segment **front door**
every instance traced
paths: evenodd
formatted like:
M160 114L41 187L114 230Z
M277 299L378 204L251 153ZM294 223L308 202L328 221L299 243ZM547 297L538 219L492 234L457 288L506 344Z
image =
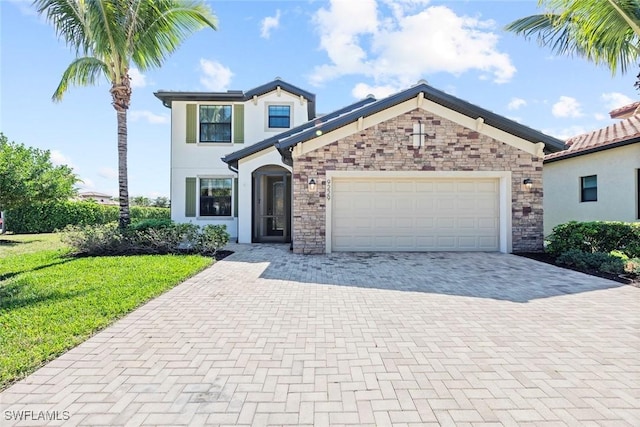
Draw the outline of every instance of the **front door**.
M291 234L290 230L291 218L291 184L290 173L284 169L280 171L254 172L254 211L253 242L289 242Z

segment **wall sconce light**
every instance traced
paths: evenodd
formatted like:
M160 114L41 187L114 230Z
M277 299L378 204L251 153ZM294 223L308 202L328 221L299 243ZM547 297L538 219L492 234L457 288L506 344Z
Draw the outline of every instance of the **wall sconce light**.
M308 181L308 191L311 192L315 192L316 190L317 185L315 180L314 178L310 178Z
M529 178L525 178L523 181L523 185L525 186L527 190L531 191L533 186L533 181Z

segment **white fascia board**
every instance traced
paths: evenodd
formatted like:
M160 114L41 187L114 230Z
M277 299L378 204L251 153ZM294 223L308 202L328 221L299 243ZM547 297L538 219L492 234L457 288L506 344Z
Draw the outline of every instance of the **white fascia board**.
M543 157L544 142L533 143L489 125L483 120L480 126L479 121L424 98L413 98L374 114L363 118L359 118L348 124L311 140L298 144L302 146L301 155L315 150L336 141L362 131L358 128L366 129L415 109L420 104L419 108L487 136L538 157Z

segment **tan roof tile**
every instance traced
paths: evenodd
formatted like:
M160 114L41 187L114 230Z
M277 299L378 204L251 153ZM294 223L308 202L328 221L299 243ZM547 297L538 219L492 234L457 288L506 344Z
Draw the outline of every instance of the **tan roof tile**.
M545 156L545 160L557 159L565 157L572 156L584 151L601 148L635 138L640 137L640 116L632 116L628 118L617 122L604 128L570 138L565 143L570 147L565 150L549 154Z
M636 114L636 110L640 107L640 101L639 101L617 108L609 112L610 118L617 118L624 119Z

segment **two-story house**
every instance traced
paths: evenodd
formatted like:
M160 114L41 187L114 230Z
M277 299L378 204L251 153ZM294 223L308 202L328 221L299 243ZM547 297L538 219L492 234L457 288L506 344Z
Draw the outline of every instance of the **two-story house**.
M252 90L219 93L159 91L155 94L171 111L171 216L174 221L200 224L226 224L231 235L241 243L264 242L291 242L295 253L320 253L336 251L534 251L543 249L542 164L544 154L564 149L563 142L422 83L378 101L371 96L326 115L315 117L315 95L278 79Z
M271 82L245 92L233 90L225 92L187 92L161 91L154 93L171 111L171 218L177 222L192 222L199 225L214 224L224 224L234 240L239 236L238 221L251 223L252 209L252 174L241 176L220 159L225 156L260 141L267 140L309 121L315 117L315 95L276 78ZM266 165L254 174L260 195L255 197L256 209L260 219L242 235L242 241L289 241L291 233L290 226L290 169L282 165L280 153L271 144L260 163Z

